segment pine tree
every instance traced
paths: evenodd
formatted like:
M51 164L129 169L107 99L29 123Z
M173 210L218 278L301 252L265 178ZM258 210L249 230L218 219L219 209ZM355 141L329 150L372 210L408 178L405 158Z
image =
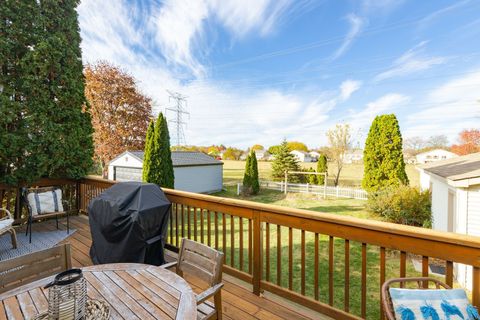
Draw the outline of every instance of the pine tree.
M258 165L255 152L253 150L248 154L245 165L245 169L243 181L243 193L250 195L258 194L260 188L259 184L258 171Z
M152 120L149 125L147 130L145 142L144 155L143 167L142 174L142 179L145 183L149 181L150 172L151 160L151 154L153 150L153 139L155 127L155 122Z
M162 187L170 188L174 188L174 175L170 147L170 140L166 118L160 113L155 123L152 137L150 141L147 139L146 149L148 147L148 159L146 152L144 156L144 168L146 168L143 173L144 177L144 181L157 184ZM151 124L148 130L151 132Z
M284 140L280 146L274 160L272 164L272 176L274 180L279 181L283 180L285 176L285 171L299 171L299 166L298 161L294 155L290 153L286 140ZM294 182L298 180L298 177L294 176L289 177L290 182Z
M322 153L319 157L317 164L317 172L322 173L324 173L328 171L327 157L323 154ZM318 175L317 178L317 184L320 185L324 185L325 181L325 176L323 175Z
M308 183L313 185L317 183L317 175L313 174L309 174L311 175L308 175ZM316 172L313 168L309 168L308 172L316 173L314 172Z
M245 168L243 180L242 189L244 194L251 194L252 178L251 172L250 171L252 159L252 152L250 152L247 156L245 164Z
M49 0L38 1L27 0L25 1L4 1L0 7L0 75L1 127L6 130L0 132L1 175L0 182L15 184L22 182L30 182L41 177L54 177L79 178L85 175L92 166L93 145L91 120L84 93L84 81L80 45L80 38L77 13L75 9L78 4L78 0L67 0L63 1Z
M397 186L401 184L408 184L408 178L405 171L405 166L402 149L402 138L397 118L394 114L377 116L374 120L370 128L364 151L364 177L362 183L363 188L370 192L375 192L387 186Z

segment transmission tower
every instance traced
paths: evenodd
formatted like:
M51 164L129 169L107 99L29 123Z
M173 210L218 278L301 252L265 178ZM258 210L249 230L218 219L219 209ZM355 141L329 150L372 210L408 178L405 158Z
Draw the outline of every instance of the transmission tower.
M185 110L187 105L187 97L177 92L167 90L169 97L169 102L174 102L173 106L165 108L166 117L169 110L174 113L170 120L168 118L168 122L175 130L174 136L176 140L174 145L179 146L186 143L186 141L183 127L187 123L183 120L185 115L188 116L191 114Z

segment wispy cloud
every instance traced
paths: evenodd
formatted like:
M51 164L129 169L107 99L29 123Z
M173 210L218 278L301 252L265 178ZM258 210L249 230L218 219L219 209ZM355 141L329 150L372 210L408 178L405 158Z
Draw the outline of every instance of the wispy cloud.
M340 86L340 92L341 90L340 97L342 101L344 101L348 100L352 94L358 90L361 86L361 81L358 81L349 79L342 82Z
M438 10L431 13L419 21L418 24L419 28L424 28L426 27L432 22L438 18L442 16L463 6L472 2L471 0L464 0L462 1L455 1L454 4L450 5Z
M341 45L334 53L331 58L332 61L337 59L345 53L351 46L353 42L360 32L365 23L365 20L359 16L355 15L356 14L350 13L346 18L350 25L350 28Z
M436 65L442 64L446 62L448 58L437 56L428 56L424 54L426 43L428 42L424 41L409 50L397 59L394 62L391 67L387 70L375 76L374 81L381 81L386 79L395 77L404 76L429 69Z
M388 13L400 6L406 1L402 0L363 0L362 3L362 9L366 12L380 11L383 13Z

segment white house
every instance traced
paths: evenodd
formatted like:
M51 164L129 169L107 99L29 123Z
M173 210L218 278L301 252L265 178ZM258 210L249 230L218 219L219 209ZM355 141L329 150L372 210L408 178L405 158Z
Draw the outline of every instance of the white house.
M298 161L303 162L313 162L311 157L309 154L309 153L297 150L294 150L289 153L293 154L296 157Z
M432 150L417 154L415 158L417 164L424 164L439 161L454 158L459 156L456 154L443 149L435 149L433 150Z
M362 161L363 157L363 150L357 149L355 150L351 150L346 152L343 159L345 160L343 162L347 164L358 163Z
M269 157L270 153L269 155L268 151L264 150L255 150L255 155L257 160L265 160Z
M320 156L320 153L315 151L311 151L310 153L309 151L309 156L311 157L313 162L319 161L318 160Z
M420 172L420 182L422 190L431 190L432 196L432 207L433 229L443 231L455 232L475 236L480 236L480 153L476 153L464 156L459 156L449 159L421 165L417 167ZM471 268L460 264L455 264L455 271L457 279L464 287L471 288Z
M172 151L172 160L174 169L175 183L175 189L180 190L199 193L210 193L222 190L223 184L223 162L217 160L201 152ZM110 161L108 168L108 177L110 180L123 181L142 181L142 172L144 151L126 151Z

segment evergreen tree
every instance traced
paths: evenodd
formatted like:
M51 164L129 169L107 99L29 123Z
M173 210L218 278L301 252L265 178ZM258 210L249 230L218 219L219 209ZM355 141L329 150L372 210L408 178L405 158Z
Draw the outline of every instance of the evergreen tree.
M322 173L327 172L328 170L327 157L323 154L322 153L319 157L317 164L317 172ZM324 185L325 181L325 176L323 175L318 175L317 178L317 184L320 185Z
M153 150L153 139L155 127L155 122L152 120L149 125L147 130L145 142L144 155L143 167L142 174L142 180L145 182L149 181L151 160L151 154Z
M309 184L316 184L317 182L317 175L311 174L307 176L309 177L308 178L307 180ZM312 173L316 172L313 168L309 168L308 172L312 172Z
M245 167L245 171L243 181L243 193L250 195L254 194L258 194L260 187L259 188L258 170L258 166L256 158L255 152L252 150L247 157Z
M79 178L85 175L92 166L93 145L91 120L84 93L84 81L80 45L80 36L76 8L78 0L59 0L27 1L4 1L0 7L0 110L2 115L0 137L0 182L15 184L22 182L30 182L41 177L56 177Z
M408 184L408 178L405 171L405 166L402 149L402 138L399 125L395 114L377 116L374 120L370 128L364 151L364 177L362 183L363 188L370 192L375 192L387 186L397 186L401 184Z
M144 165L147 168L144 172L144 181L157 184L162 187L170 188L174 188L174 177L173 166L170 147L170 140L166 118L160 113L155 123L153 132L153 136L149 142L147 138L147 146L149 153L148 158L144 154ZM149 131L151 130L149 126Z
M274 160L272 164L272 176L274 180L279 181L283 180L285 176L285 171L299 171L299 166L298 161L294 155L290 153L286 140L284 140L280 146ZM296 182L299 178L296 176L292 176L288 178L292 182Z

